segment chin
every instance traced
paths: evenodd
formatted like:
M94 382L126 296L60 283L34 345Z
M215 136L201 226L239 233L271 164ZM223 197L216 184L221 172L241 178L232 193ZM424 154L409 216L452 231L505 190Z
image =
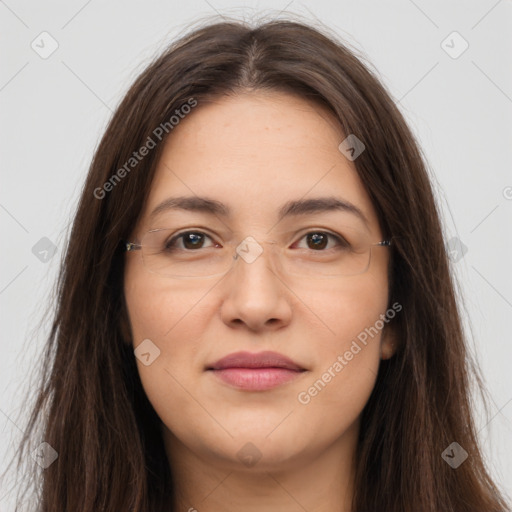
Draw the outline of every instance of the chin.
M305 460L312 456L315 451L314 439L298 439L298 433L283 429L280 433L274 432L269 435L270 430L253 428L238 432L233 438L226 439L226 435L220 443L219 439L202 441L203 453L212 465L217 465L227 470L234 471L246 470L256 472L283 471L292 470L300 460Z

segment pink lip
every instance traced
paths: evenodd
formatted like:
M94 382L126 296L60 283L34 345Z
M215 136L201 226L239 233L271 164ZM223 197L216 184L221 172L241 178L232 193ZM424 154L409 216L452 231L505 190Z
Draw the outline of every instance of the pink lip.
M206 369L226 383L241 389L253 391L261 391L273 388L295 379L306 370L287 357L277 353L268 351L255 354L247 352L239 352L231 354L221 359Z

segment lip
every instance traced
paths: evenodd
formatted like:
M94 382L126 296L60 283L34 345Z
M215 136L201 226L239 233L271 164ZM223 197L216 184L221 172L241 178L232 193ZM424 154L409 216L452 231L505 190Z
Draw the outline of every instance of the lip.
M240 389L252 391L263 391L277 387L297 378L306 370L289 358L281 354L274 352L266 351L261 353L239 352L231 354L219 360L205 369L227 384Z

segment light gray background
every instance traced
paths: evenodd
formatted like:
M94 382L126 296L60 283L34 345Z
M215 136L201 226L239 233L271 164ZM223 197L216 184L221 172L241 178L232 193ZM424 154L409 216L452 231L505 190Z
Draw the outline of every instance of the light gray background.
M512 343L508 321L512 316L511 230L512 208L511 138L512 126L512 2L491 0L456 2L416 0L375 1L247 2L242 6L235 0L146 1L41 1L0 0L0 23L2 62L0 70L1 154L0 222L3 243L0 276L1 329L0 394L1 472L14 445L20 439L23 422L19 416L28 375L38 360L45 332L35 331L48 300L68 228L92 155L112 111L149 58L199 18L217 14L249 19L267 12L268 17L286 16L290 12L325 23L368 58L394 97L419 140L435 177L435 185L444 217L447 241L456 236L468 250L461 259L452 262L467 304L466 322L472 323L475 353L490 391L489 417L478 408L478 425L487 460L497 481L512 495ZM45 263L34 255L31 248L44 236L57 245L57 253ZM59 43L56 51L44 60L30 47L33 41L48 50L50 40L40 41L45 30ZM13 510L11 484L5 480L0 487L0 510ZM445 51L458 52L463 46L452 32L457 31L470 47L455 59Z

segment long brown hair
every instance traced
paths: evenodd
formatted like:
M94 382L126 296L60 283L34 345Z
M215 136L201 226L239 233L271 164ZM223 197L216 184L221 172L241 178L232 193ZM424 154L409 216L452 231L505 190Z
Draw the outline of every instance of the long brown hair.
M383 232L392 237L390 304L398 301L404 310L394 321L399 346L395 356L381 364L375 388L363 412L356 465L354 511L450 512L476 511L501 512L507 509L504 499L486 471L479 449L472 416L469 386L474 369L468 355L438 213L424 157L392 98L366 64L330 33L293 21L272 21L253 28L241 22L214 23L198 29L171 45L138 77L115 112L95 154L77 210L57 285L56 310L42 365L43 376L19 454L20 464L40 422L41 438L57 451L58 459L41 473L33 473L40 489L39 508L40 512L155 511L168 509L174 490L159 426L160 420L144 394L135 363L123 294L124 251L121 243L135 226L146 199L165 139L173 132L168 120L184 105L224 95L239 94L246 90L272 90L299 95L328 108L339 120L345 135L355 134L367 147L354 163L382 223ZM470 456L455 470L442 458L441 453L455 440ZM158 138L157 145L136 163L129 159L150 139ZM166 126L161 138L155 137L155 128Z

